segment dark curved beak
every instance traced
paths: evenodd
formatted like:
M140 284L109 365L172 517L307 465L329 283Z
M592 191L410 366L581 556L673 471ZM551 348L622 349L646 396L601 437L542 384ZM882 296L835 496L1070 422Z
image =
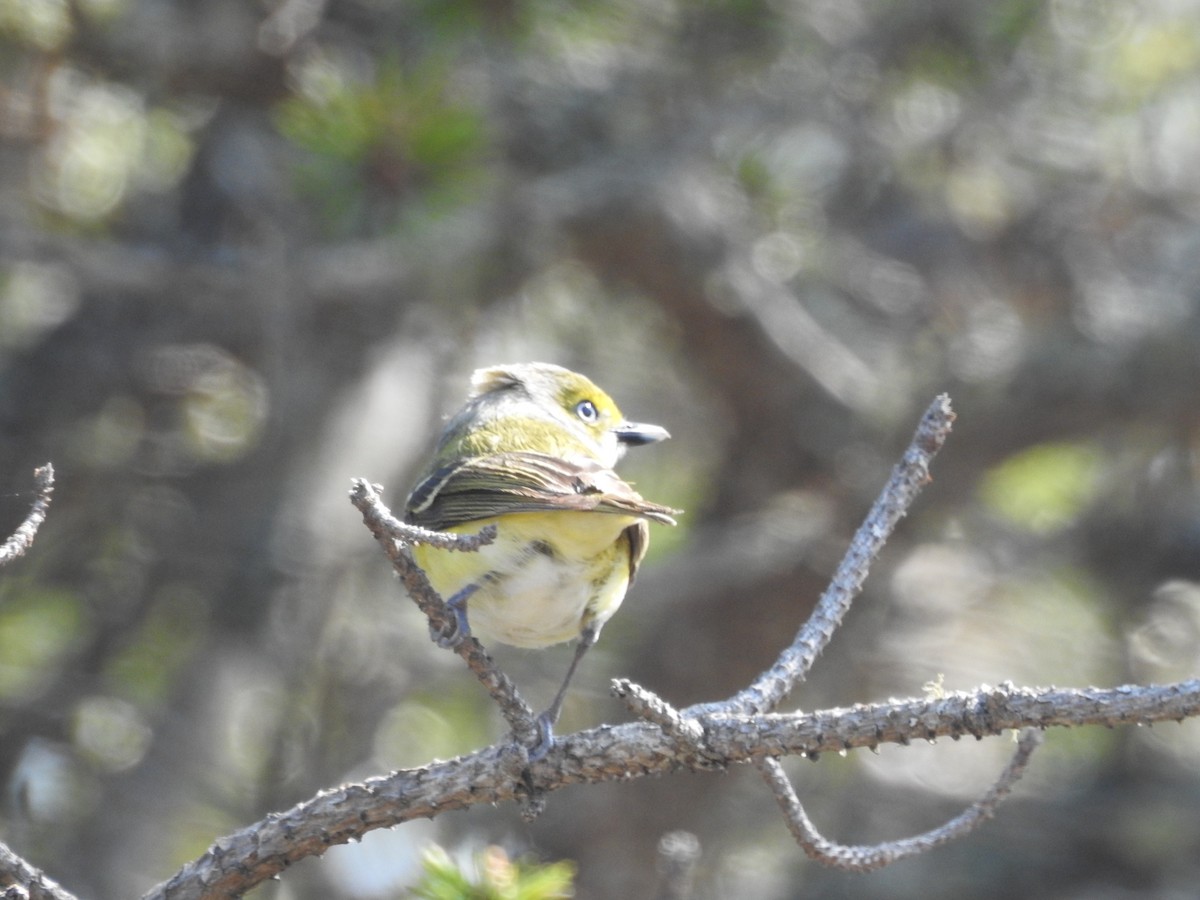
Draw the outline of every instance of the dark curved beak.
M656 425L628 422L624 422L614 428L613 432L621 444L628 446L640 446L660 442L670 436L666 429Z

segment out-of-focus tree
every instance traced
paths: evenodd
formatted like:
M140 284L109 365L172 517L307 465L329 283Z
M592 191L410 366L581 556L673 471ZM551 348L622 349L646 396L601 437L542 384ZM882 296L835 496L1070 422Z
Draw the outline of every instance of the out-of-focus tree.
M722 696L746 682L791 638L920 411L936 391L950 391L961 419L931 486L880 564L859 607L797 702L809 707L916 693L940 672L954 689L995 681L1072 684L1164 680L1195 671L1200 630L1200 252L1200 18L1192 2L770 2L766 0L362 3L349 0L0 0L0 533L25 516L31 469L50 458L60 472L55 507L33 551L0 580L0 772L4 776L3 839L84 897L125 897L153 885L219 835L335 782L473 748L503 729L475 683L427 635L344 498L351 475L385 482L397 502L476 365L539 358L588 372L635 418L665 424L675 437L623 469L648 497L688 509L679 530L655 533L652 559L583 671L562 722L568 729L623 714L604 689L608 677L627 674L679 703ZM369 896L416 882L423 847L496 845L575 863L580 897L645 894L659 837L683 826L700 837L708 896L953 896L1176 895L1200 878L1200 732L1195 726L1052 736L1016 801L970 840L874 876L818 871L797 853L757 778L694 778L566 791L530 826L509 808L401 828L287 874L294 896ZM834 837L867 842L937 822L990 779L1008 748L986 745L901 749L794 769L816 817ZM533 695L550 691L570 651L500 652L500 660Z

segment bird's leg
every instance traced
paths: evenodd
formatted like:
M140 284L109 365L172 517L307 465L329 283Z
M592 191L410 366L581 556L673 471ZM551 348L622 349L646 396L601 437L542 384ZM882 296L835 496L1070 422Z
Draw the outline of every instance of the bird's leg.
M554 743L553 727L557 720L569 685L581 660L587 651L596 641L599 635L599 628L594 625L585 626L581 633L565 677L559 689L547 710L538 716L537 723L539 738L538 744L530 750L529 758L535 761L545 756Z
M430 626L431 637L440 647L452 649L457 647L465 640L470 637L471 633L467 617L467 602L469 598L478 588L478 584L469 584L454 594L450 599L446 601L446 605L454 617L454 627L449 630L440 630Z

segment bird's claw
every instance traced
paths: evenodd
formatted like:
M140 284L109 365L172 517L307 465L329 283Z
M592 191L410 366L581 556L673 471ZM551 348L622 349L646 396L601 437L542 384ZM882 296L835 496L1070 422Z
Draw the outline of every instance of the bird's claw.
M555 740L553 729L554 723L550 716L550 712L548 711L539 715L536 720L538 739L537 743L529 749L528 756L530 762L536 762L545 757L554 746Z
M477 589L477 585L468 585L450 598L445 604L453 616L453 626L447 629L440 629L431 624L430 629L431 638L441 647L445 649L455 649L471 636L466 607L467 600Z

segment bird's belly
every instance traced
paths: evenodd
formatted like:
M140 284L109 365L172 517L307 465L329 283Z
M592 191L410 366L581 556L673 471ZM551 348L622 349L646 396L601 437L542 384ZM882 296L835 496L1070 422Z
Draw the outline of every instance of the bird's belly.
M477 587L467 600L467 619L472 631L485 641L489 639L520 647L543 647L577 638L586 624L602 625L619 608L629 583L629 540L622 532L634 519L609 514L560 512L549 514L510 514L493 520L499 530L496 541L471 554L418 546L416 556L435 588L447 599L472 583ZM454 531L475 532L485 523L474 523ZM547 529L547 517L559 526Z
M472 628L483 635L507 644L523 647L544 647L578 637L586 620L598 616L607 619L622 601L626 583L606 585L612 576L596 584L591 567L569 564L541 555L508 574L498 574L492 584L486 584L468 600L468 620Z

